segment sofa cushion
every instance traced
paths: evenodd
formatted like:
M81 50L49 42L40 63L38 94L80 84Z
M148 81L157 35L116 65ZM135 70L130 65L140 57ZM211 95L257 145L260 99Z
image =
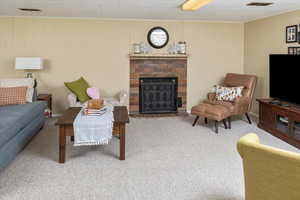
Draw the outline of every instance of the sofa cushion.
M23 129L33 120L42 113L44 113L44 111L46 107L46 102L40 101L36 101L36 102L25 104L20 105L0 106L0 146L1 146L6 143L16 135Z
M65 82L65 86L73 93L75 94L81 103L83 103L90 99L90 98L87 94L87 90L89 87L89 85L83 77L81 77L81 78L75 81L71 82Z
M26 86L28 88L27 91L26 96L26 100L27 102L31 102L33 101L34 89L35 82L34 79L30 78L18 78L16 79L1 79L0 82L0 87L19 87Z
M26 97L27 87L19 87L1 88L0 86L0 106L18 104L25 104L26 102Z

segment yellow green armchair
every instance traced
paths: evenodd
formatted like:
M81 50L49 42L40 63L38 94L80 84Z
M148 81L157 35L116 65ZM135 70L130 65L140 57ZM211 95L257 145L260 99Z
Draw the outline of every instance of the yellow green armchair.
M245 184L245 200L300 200L300 154L279 149L260 144L258 136L255 134L248 134L240 139L237 145L238 150L243 160Z

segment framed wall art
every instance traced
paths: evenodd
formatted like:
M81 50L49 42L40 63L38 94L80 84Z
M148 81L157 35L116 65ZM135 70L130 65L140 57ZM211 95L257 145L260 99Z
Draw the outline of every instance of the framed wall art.
M298 27L297 25L293 25L291 26L287 26L286 29L286 43L293 43L298 41Z
M300 55L300 47L288 47L288 54L291 55Z

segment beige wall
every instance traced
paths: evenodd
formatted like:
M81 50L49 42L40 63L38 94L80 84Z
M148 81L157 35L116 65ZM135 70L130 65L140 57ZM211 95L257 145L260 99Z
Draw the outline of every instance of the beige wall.
M105 95L114 95L121 90L129 90L129 63L128 54L133 43L142 41L146 42L147 31L152 27L157 25L166 27L169 32L172 41L186 40L188 47L189 56L188 65L188 109L205 97L207 92L228 72L243 73L244 49L244 25L237 23L221 23L165 21L117 21L44 18L24 18L0 17L0 78L22 77L24 72L14 70L14 58L20 56L39 56L46 59L46 65L44 70L35 73L39 83L39 92L52 93L54 97L54 113L61 113L67 106L67 90L64 86L64 81L72 81L83 75L91 85L101 88ZM266 31L266 35L271 34ZM166 52L166 48L161 51Z
M299 24L300 20L300 11L293 12L287 13L284 14L259 20L253 21L245 24L245 60L244 73L255 74L258 76L259 80L255 96L256 98L269 97L269 54L287 54L288 46L300 46L296 43L286 44L285 37L286 26ZM253 112L258 113L258 104L254 102Z

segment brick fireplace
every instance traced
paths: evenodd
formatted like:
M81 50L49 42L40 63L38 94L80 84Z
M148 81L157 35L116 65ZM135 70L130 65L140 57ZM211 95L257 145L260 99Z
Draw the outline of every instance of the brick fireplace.
M150 96L150 99L154 99L153 103L147 104L150 108L152 107L156 109L152 112L147 109L148 113L166 113L171 112L182 113L186 113L187 91L187 55L130 55L130 90L129 111L131 115L137 115L142 113L145 109L141 109L142 104L142 97L140 93L141 89L141 80L146 80L150 79L153 80L157 79L154 85L158 85L157 81L161 80L163 85L158 87L151 87L151 90L158 88L159 91L155 91L153 94L156 98ZM176 87L171 84L164 83L167 79L176 80ZM170 106L174 104L176 102L176 109L172 110ZM176 99L174 94L169 93L176 88ZM171 91L161 91L170 87ZM161 111L161 106L165 106L166 110L162 110ZM165 100L165 102L161 102L161 100ZM158 106L160 109L157 109ZM146 105L144 101L144 105ZM157 103L158 101L160 105Z

